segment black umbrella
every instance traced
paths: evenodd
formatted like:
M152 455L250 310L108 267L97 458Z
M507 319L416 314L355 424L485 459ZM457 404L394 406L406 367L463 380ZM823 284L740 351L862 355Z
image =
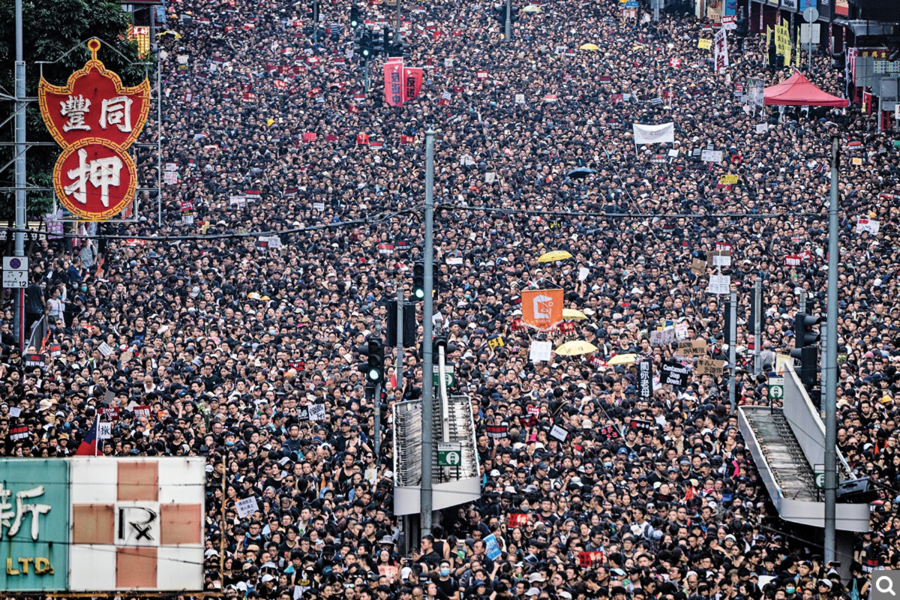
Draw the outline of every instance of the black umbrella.
M582 168L577 168L571 171L567 174L567 177L573 179L581 179L585 178L589 175L592 175L598 172L594 170L586 167L580 167Z

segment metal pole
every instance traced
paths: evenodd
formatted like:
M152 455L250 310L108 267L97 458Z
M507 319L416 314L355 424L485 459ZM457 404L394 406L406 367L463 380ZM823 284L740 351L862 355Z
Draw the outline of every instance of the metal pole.
M441 345L439 349L439 387L441 398L441 412L442 434L442 441L446 443L450 441L449 420L449 398L447 390L446 377L445 346Z
M731 412L734 413L736 409L736 337L737 293L734 291L730 291L730 304L729 308L730 316L730 326L728 334L729 346L729 362L730 366L729 393Z
M422 464L421 497L420 515L421 521L421 536L430 535L432 526L432 505L433 493L432 472L434 452L433 393L433 358L432 337L433 299L432 295L433 259L433 190L434 168L434 130L430 127L426 132L426 180L425 197L424 282L423 324L424 328L423 351L422 414L423 421L422 432L423 457Z
M399 44L400 37L401 21L401 0L396 0L397 4L396 9L396 16L395 39L395 43Z
M158 189L157 193L158 215L158 227L162 228L163 224L162 209L163 198L162 189L162 163L161 144L163 123L162 116L161 70L157 63L157 153Z
M758 276L755 281L754 294L753 303L754 301L754 309L755 321L754 325L755 333L754 345L755 351L755 357L754 372L758 375L761 371L762 332L761 331L763 323L762 312L762 280Z
M812 49L813 27L813 23L809 23L808 31L809 37L808 41L809 55L809 70L810 76L812 73Z
M26 224L26 113L25 64L23 58L23 27L22 0L16 0L15 5L16 58L15 67L15 108L16 112L15 125L15 179L16 195L15 218L16 228L14 250L15 256L24 257L24 232ZM27 335L25 328L25 296L24 289L19 289L16 309L15 330L17 334L21 352L25 352L24 346Z
M374 396L374 451L377 462L380 466L381 429L381 382L375 383Z
M404 331L404 301L402 284L398 281L397 286L397 352L395 372L396 384L396 389L402 389L403 383L403 357L404 345L403 341Z
M313 26L314 32L313 36L314 40L314 44L317 44L318 20L318 0L314 0L313 15Z
M654 22L658 22L659 20L660 4L662 0L652 0L653 4L653 14Z
M826 332L828 341L823 371L831 369L832 373L827 379L825 393L826 416L825 453L825 526L824 559L826 563L835 560L836 524L836 497L837 483L836 460L836 408L837 358L838 282L839 246L838 202L839 137L835 136L832 140L831 184L829 208L829 235Z
M798 308L798 312L802 313L806 313L807 302L806 291L801 289L799 296Z
M369 58L365 58L365 92L368 93L370 84L369 77Z
M151 53L155 53L158 47L156 35L156 5L152 5L148 7L150 13L149 17L150 23L150 49Z
M506 7L505 30L505 41L507 42L511 41L511 0L506 0Z

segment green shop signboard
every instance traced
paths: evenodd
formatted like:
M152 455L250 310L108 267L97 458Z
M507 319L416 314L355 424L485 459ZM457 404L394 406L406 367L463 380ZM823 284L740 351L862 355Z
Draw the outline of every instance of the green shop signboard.
M69 489L68 466L64 460L20 459L0 460L0 591L22 591L65 590L67 586L69 521Z

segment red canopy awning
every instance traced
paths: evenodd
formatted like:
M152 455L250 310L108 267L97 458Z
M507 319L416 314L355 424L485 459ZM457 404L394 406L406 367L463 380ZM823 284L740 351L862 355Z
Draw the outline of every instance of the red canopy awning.
M819 89L799 72L795 72L791 77L779 84L765 88L764 93L764 105L771 105L812 106L837 107L845 107L849 106L849 101L826 93Z

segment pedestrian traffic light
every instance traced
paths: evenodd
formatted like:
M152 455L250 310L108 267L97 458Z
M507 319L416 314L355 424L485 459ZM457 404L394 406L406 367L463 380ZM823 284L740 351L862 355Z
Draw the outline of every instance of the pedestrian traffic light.
M361 16L361 12L358 6L352 5L350 13L350 24L351 28L355 29L359 27L362 21Z
M820 317L803 313L798 313L794 318L793 332L795 339L795 349L801 349L808 346L817 344L820 340L820 333L813 328L819 325L822 322Z
M424 262L418 260L413 267L413 295L416 300L424 300L425 296L425 275Z
M360 372L364 374L366 381L370 383L380 383L384 381L384 366L385 358L384 343L380 337L372 337L370 336L366 343L360 346L358 350L360 355L367 357L365 362L359 363L358 368Z

